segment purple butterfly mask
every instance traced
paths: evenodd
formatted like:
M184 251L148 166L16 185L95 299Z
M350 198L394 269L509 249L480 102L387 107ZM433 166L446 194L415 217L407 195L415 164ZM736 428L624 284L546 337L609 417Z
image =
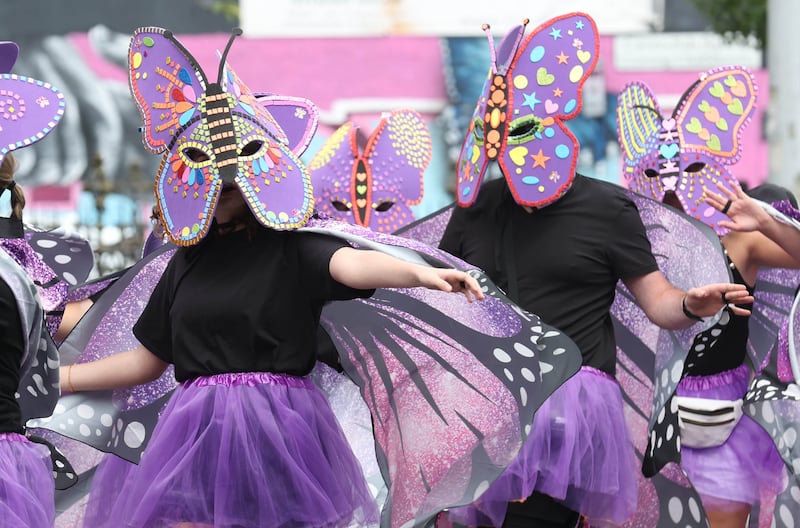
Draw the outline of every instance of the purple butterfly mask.
M574 178L579 149L578 141L562 122L577 116L582 106L581 88L597 63L599 40L596 24L589 16L581 13L571 13L550 20L537 28L523 41L527 21L511 30L501 42L496 54L491 35L489 39L493 62L457 163L457 199L460 206L467 207L474 203L489 162L497 161L518 204L541 208L560 198L569 188Z
M358 142L357 129L351 122L347 122L334 132L309 164L318 209L333 218L366 227L379 232L391 233L415 219L410 207L422 199L424 172L430 162L432 151L431 137L423 118L413 110L396 110L383 117L367 141L362 154Z
M727 217L704 202L706 188L718 193L716 184L720 182L731 191L736 178L726 168L737 162L741 154L741 132L750 120L755 108L757 87L751 74L746 68L729 66L708 71L685 92L669 118L664 117L655 97L647 85L640 82L629 83L619 95L617 108L618 138L623 152L625 184L631 189L648 197L680 207L685 212L711 226L721 236L728 231L719 226L719 221Z
M217 83L210 82L202 68L170 31L160 28L138 28L132 36L129 53L129 77L131 89L144 120L143 142L153 153L163 153L162 163L155 184L155 192L163 225L170 240L177 245L191 245L200 241L209 229L223 185L236 185L256 218L262 225L275 229L293 229L304 225L313 211L311 185L307 170L289 146L287 136L273 117L226 63L225 59L235 36L242 33L236 30L221 56Z

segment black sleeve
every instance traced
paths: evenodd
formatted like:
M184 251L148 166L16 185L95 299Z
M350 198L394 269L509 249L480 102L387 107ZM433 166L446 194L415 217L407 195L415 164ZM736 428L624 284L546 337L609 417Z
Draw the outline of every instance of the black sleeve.
M614 221L607 244L609 260L617 277L623 279L645 275L659 269L651 248L650 243L636 205L629 199L625 198Z
M456 206L453 211L446 227L445 231L439 244L439 249L459 258L463 258L462 243L467 210L461 207Z
M171 260L153 291L144 310L133 327L132 331L137 340L152 353L164 361L172 363L172 329L170 311L174 295L175 271L176 263L181 255L177 253Z
M315 298L323 300L345 300L371 297L374 293L375 289L355 289L342 284L335 280L330 273L330 259L336 251L344 247L351 247L346 242L331 236L314 233L298 233L298 252L305 282L308 290Z

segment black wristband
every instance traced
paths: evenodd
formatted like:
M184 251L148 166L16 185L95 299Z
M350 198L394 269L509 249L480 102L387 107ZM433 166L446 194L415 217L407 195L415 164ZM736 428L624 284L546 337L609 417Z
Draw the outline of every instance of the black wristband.
M681 303L682 310L684 315L688 318L692 320L700 322L704 321L704 319L698 316L690 311L689 310L686 305L686 296L684 296Z

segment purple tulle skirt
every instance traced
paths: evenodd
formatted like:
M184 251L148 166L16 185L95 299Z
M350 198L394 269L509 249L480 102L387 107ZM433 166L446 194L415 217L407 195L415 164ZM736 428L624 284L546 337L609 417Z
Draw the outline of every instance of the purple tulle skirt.
M740 420L725 443L716 447L697 449L683 446L681 450L681 464L695 488L700 494L706 509L717 511L732 511L758 502L762 493L776 494L784 489L785 466L770 436L762 427L745 415ZM679 383L677 395L711 399L734 400L742 398L746 393L750 376L750 368L743 364L738 368L709 376L687 376Z
M124 459L112 454L106 454L99 464L93 478L89 495L87 500L83 523L84 528L97 528L117 525L111 518L111 511L120 495L121 489L138 466Z
M471 526L482 525L501 526L505 517L508 502L525 499L535 491L548 495L585 516L596 526L621 523L633 515L637 501L637 473L639 469L624 414L622 396L617 382L609 375L585 365L577 374L557 389L536 413L532 431L517 458L505 472L478 500L468 507L452 509L449 513L450 520Z
M224 374L195 379L178 387L163 413L139 464L122 488L110 515L110 526L159 528L191 523L211 527L324 527L367 526L377 524L379 515L362 473L323 394L309 379L270 373L247 373L243 374Z
M0 433L0 497L0 525L12 527L52 527L55 519L54 481L49 450L43 445L28 441L23 435L12 433Z

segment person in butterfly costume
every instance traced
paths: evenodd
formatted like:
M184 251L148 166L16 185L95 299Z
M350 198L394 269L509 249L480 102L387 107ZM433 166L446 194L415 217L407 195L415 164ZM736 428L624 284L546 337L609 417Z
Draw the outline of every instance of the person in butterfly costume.
M624 417L622 397L614 377L616 364L614 333L609 312L618 280L623 280L653 323L666 328L685 328L723 308L723 293L733 304L753 300L742 285L712 284L683 291L671 285L659 270L636 208L622 189L575 173L579 144L563 123L581 110L581 87L597 61L599 40L593 19L582 13L570 13L545 22L524 39L525 24L512 29L499 46L457 163L457 202L439 247L483 269L513 300L562 330L577 343L583 356L582 371L562 385L536 413L529 438L512 466L469 508L450 510L450 520L471 525L514 526L574 526L582 514L593 525L622 523L634 513L637 499L635 459ZM496 161L505 177L481 185L488 163Z
M720 238L733 282L744 285L755 295L756 279L762 268L800 268L800 262L759 232L729 232L724 219L724 211L718 211L704 200L707 193L722 188L731 192L739 186L727 167L739 160L741 149L741 131L748 123L755 107L757 88L750 72L740 67L723 67L706 72L684 93L670 118L664 118L650 89L641 82L630 83L621 92L617 109L620 143L625 153L625 176L629 188L668 204L714 228ZM770 494L775 495L783 489L784 477L783 465L767 433L747 416L741 417L741 405L753 372L761 369L758 361L747 362L749 330L760 317L758 311L748 319L726 309L716 324L697 335L692 344L677 391L678 416L681 434L681 465L700 494L712 526L745 526L752 505ZM757 197L770 201L786 194L786 190L776 195L774 186L763 185L750 191Z
M322 305L328 300L370 296L374 287L423 287L465 293L469 299L484 297L475 279L462 271L411 264L378 252L355 249L341 241L318 234L294 232L310 218L313 204L307 172L286 146L283 132L247 89L224 64L232 39L221 58L218 82L209 82L202 69L168 30L142 27L132 35L130 50L130 84L145 121L144 142L152 150L166 153L155 187L162 222L171 242L182 247L175 253L133 330L142 345L97 361L71 365L61 387L78 392L136 385L158 378L171 363L179 384L162 414L140 464L122 490L109 519L130 526L152 526L186 522L224 526L340 526L376 524L378 514L360 471L322 394L305 376L315 361L314 338Z
M6 98L0 140L0 194L10 193L11 217L0 217L0 352L0 467L4 475L0 489L0 514L6 524L18 526L52 526L55 518L54 485L61 487L62 477L75 482L67 476L72 470L65 459L49 449L43 439L31 435L25 425L29 419L50 416L58 398L58 354L54 341L66 333L86 308L82 303L68 303L70 297L68 276L74 281L86 279L72 267L66 275L58 275L42 256L32 246L40 248L56 246L70 256L69 245L74 242L72 255L92 255L86 244L78 248L79 241L35 230L22 223L25 197L21 187L14 179L17 165L12 151L32 144L44 138L62 119L65 107L62 93L48 83L9 73L18 56L18 47L13 42L2 42L0 46L0 86Z

